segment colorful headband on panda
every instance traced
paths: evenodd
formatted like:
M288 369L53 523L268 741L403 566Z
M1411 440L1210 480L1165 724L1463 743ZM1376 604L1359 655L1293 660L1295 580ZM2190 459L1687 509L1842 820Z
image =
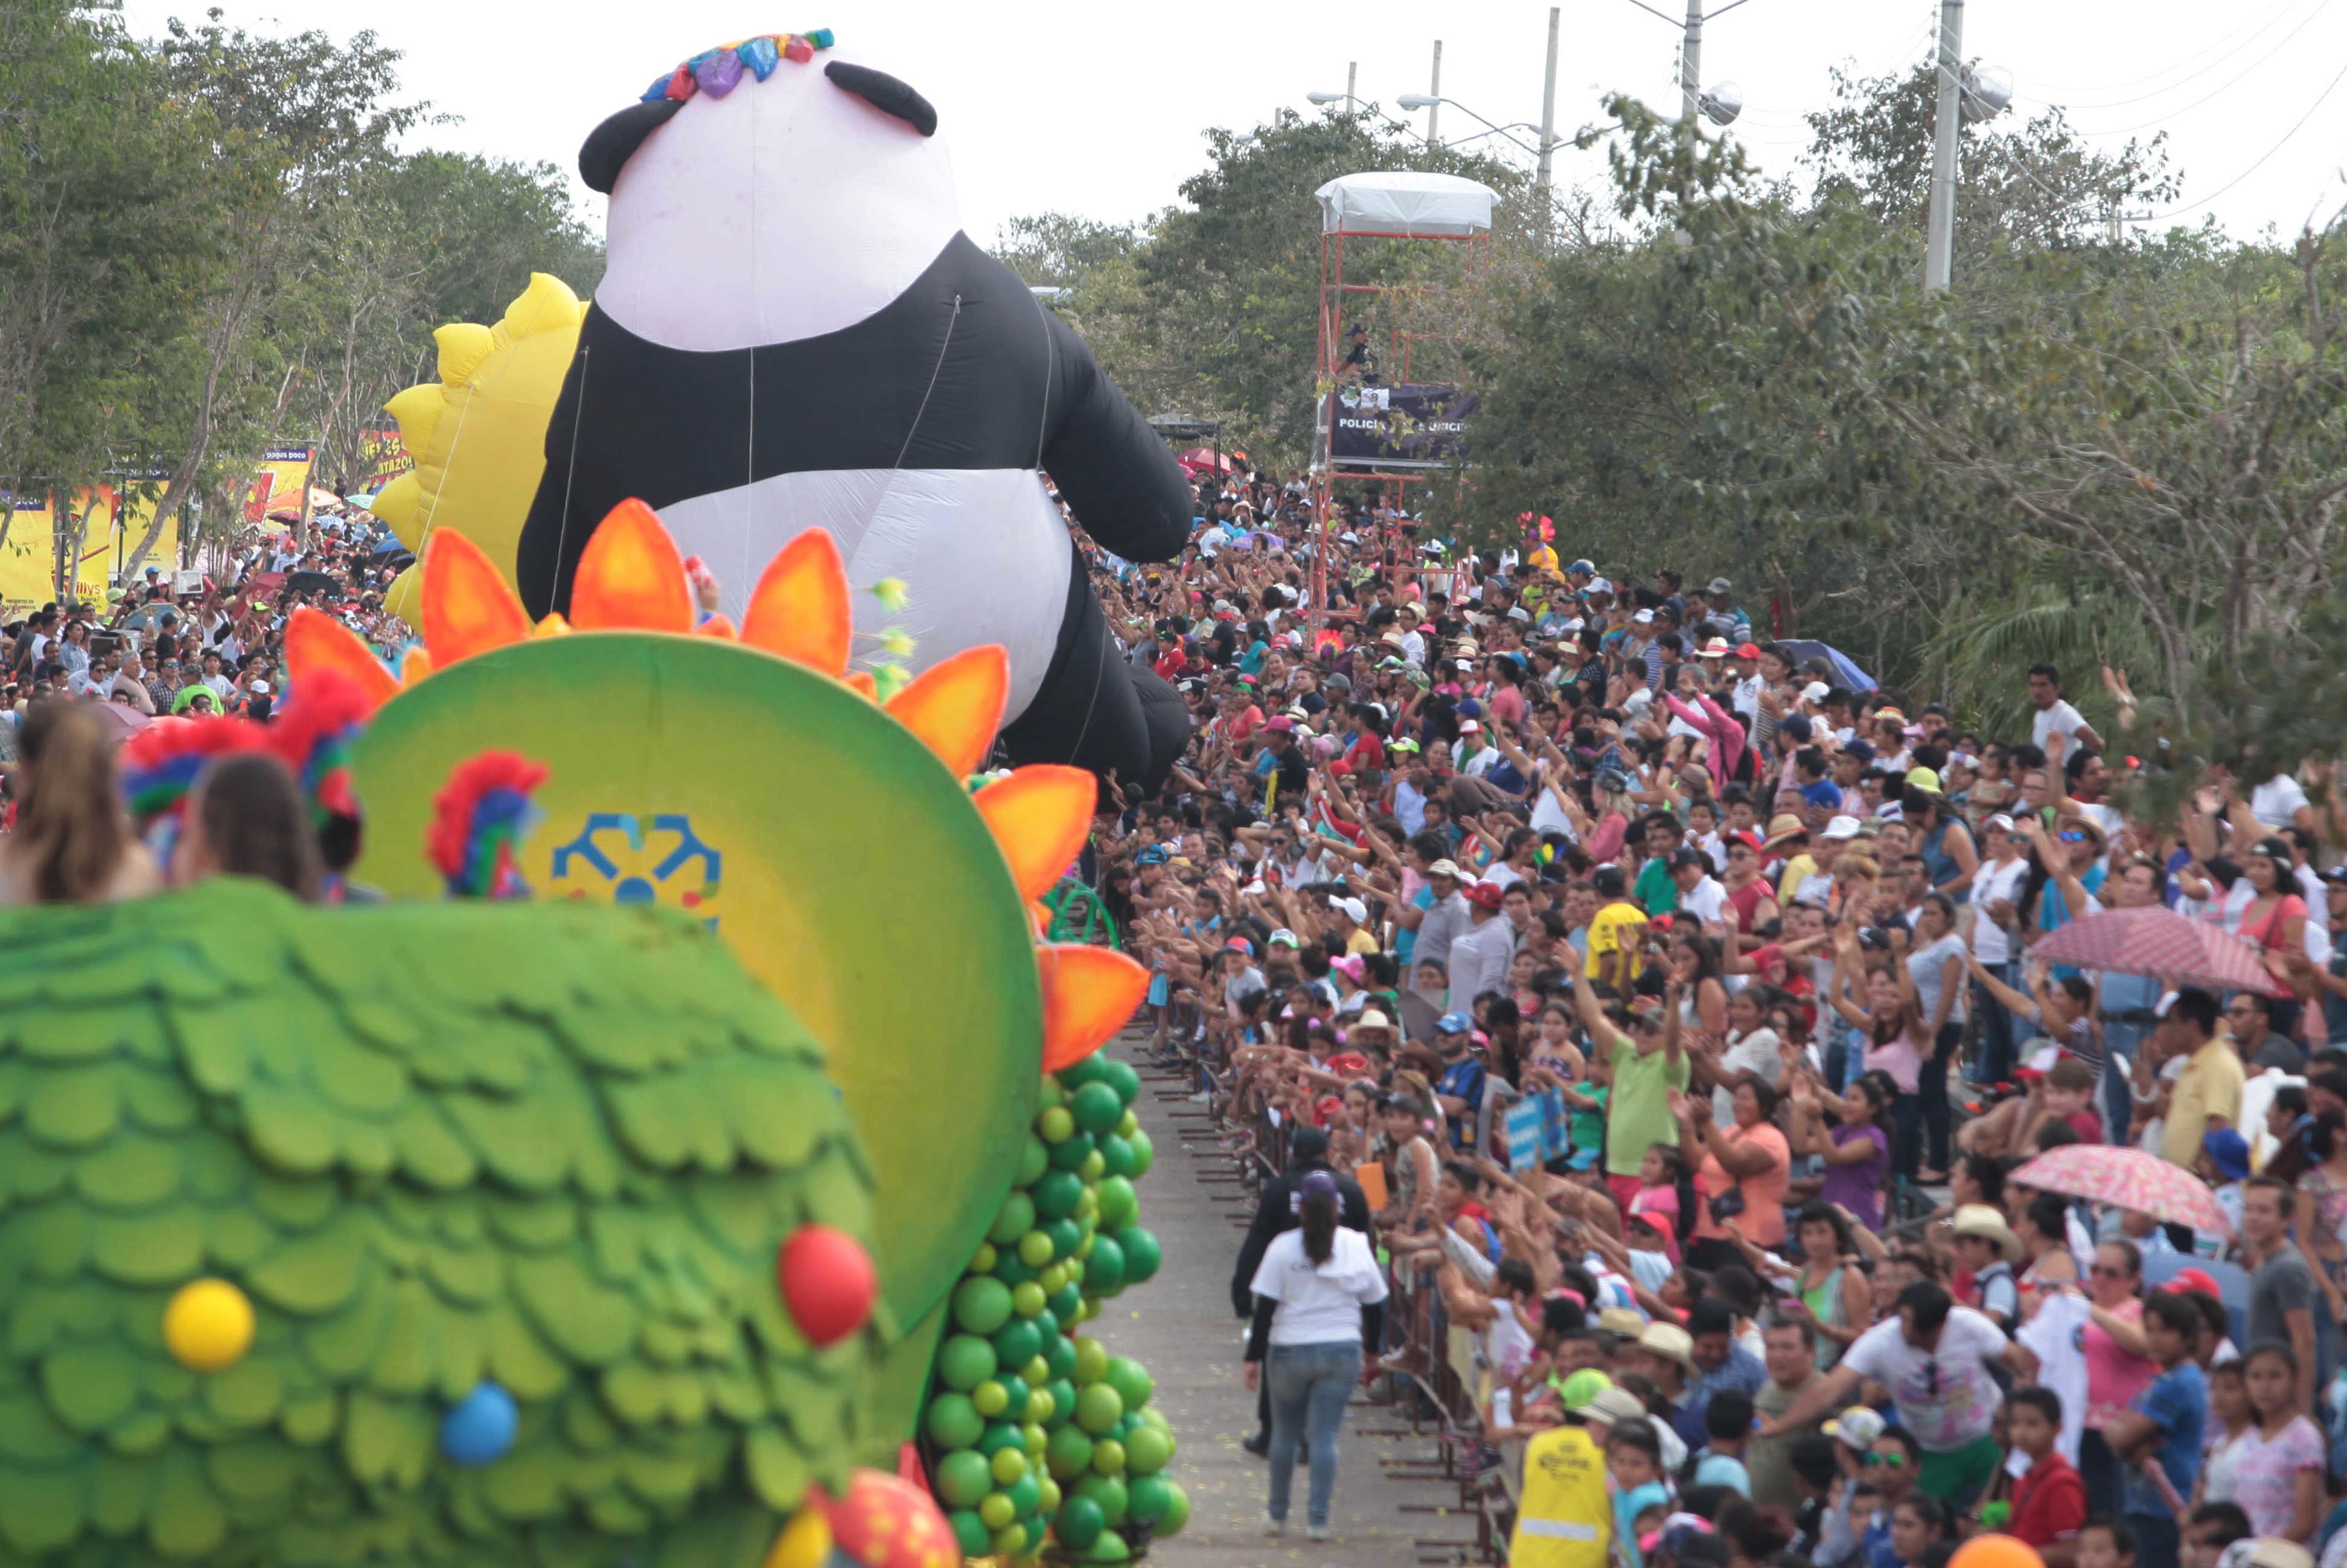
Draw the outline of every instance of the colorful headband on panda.
M784 58L799 64L811 61L815 52L834 46L833 32L825 27L803 35L781 34L762 36L719 46L694 56L655 81L641 99L650 103L665 99L681 103L703 91L713 98L723 98L738 86L745 67L758 81L764 82Z

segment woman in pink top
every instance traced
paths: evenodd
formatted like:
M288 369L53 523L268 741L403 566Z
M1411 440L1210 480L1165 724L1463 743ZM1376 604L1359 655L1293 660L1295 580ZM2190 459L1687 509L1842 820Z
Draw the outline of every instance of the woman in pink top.
M1729 785L1737 761L1746 747L1746 727L1699 688L1697 665L1681 664L1677 693L1665 693L1664 700L1672 714L1706 738L1706 761L1717 789L1724 792Z
M2297 1408L2298 1370L2295 1354L2286 1346L2270 1340L2250 1350L2245 1373L2253 1423L2237 1442L2233 1501L2242 1508L2256 1536L2286 1539L2312 1549L2323 1509L2324 1439L2320 1431Z
M1846 927L1840 934L1829 993L1834 1009L1866 1036L1861 1071L1886 1072L1898 1091L1891 1105L1895 1173L1912 1179L1921 1153L1918 1088L1922 1053L1929 1047L1923 1034L1925 1024L1911 971L1903 962L1865 971L1857 932ZM1861 1006L1854 994L1862 982L1866 1002Z
M2131 1402L2160 1372L2142 1327L2141 1254L2133 1242L2114 1239L2097 1246L2088 1276L2089 1320L2081 1329L2081 1346L2087 1373L2087 1403L2081 1439L2079 1468L2087 1491L2090 1515L2117 1512L2123 1471L2102 1433L2127 1413Z

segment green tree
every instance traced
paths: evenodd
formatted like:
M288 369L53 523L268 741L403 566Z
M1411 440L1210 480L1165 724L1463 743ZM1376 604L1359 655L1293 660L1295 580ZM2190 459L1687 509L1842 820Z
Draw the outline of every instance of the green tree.
M205 176L211 128L204 108L174 96L157 63L132 42L110 10L56 0L22 0L0 8L0 545L5 545L13 494L71 493L111 467L123 442L138 452L140 405L157 348L187 330L189 303L224 260L210 217Z

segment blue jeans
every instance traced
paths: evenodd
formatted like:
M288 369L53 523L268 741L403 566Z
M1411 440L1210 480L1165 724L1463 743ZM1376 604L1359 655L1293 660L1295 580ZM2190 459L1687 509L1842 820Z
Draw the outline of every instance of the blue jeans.
M2136 1536L2137 1546L2136 1560L2137 1568L2179 1568L2180 1532L2172 1514L2139 1512L2131 1510L2123 1516Z
M2104 1027L2106 1055L2101 1071L2102 1112L2108 1143L2127 1144L2133 1112L2132 1066L2149 1027L2140 1024L2106 1021Z
M2015 1065L2016 1030L2014 1016L1978 982L1973 982L1972 1000L1981 1025L1981 1047L1973 1072L1973 1081L1984 1086L2011 1081ZM2010 981L2010 964L1991 966L2000 979Z
M1274 1521L1286 1520L1297 1444L1308 1432L1310 1449L1307 1522L1316 1528L1327 1525L1337 1471L1338 1439L1349 1398L1361 1371L1362 1348L1358 1339L1270 1348L1265 1375L1270 1397L1272 1420L1267 1512Z

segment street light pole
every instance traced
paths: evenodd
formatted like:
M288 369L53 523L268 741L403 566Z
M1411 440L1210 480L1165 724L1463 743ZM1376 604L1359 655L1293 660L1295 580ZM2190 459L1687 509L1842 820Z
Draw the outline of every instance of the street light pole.
M1358 61L1348 63L1346 93L1345 97L1346 111L1348 115L1355 112L1357 107L1356 86Z
M1536 198L1538 208L1538 234L1544 249L1549 240L1553 203L1551 199L1554 112L1561 7L1553 6L1550 9L1537 171Z
M1951 284L1952 240L1958 167L1963 63L1962 47L1963 0L1941 0L1934 144L1930 190L1927 243L1923 282L1926 290L1945 290Z
M1442 41L1439 39L1433 41L1431 77L1429 95L1435 102L1430 107L1426 135L1430 148L1440 147L1439 120L1440 102L1440 77L1442 49Z
M1702 90L1700 64L1704 17L1701 0L1687 0L1684 27L1680 78L1683 105L1683 117L1689 125L1696 123Z

